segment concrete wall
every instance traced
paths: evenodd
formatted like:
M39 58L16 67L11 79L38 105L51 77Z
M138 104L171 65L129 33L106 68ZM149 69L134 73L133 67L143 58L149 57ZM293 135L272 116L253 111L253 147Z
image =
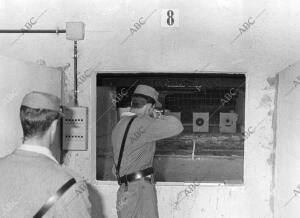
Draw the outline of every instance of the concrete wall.
M300 62L298 62L290 66L289 66L279 73L279 80L277 104L276 138L276 146L275 179L275 217L283 218L285 217L294 218L299 217L299 203L300 183L299 185L300 177L299 171L300 169L300 151L298 134L300 126L300 105L298 100L300 95L299 89L300 73L299 75L300 66Z
M157 185L160 217L227 217L260 218L273 216L274 162L274 143L272 123L274 107L275 85L275 74L296 61L300 52L299 45L300 28L299 24L300 4L295 0L287 1L283 0L263 1L218 0L212 1L205 0L175 1L165 0L125 1L93 0L87 1L73 0L61 1L57 0L49 1L43 0L39 1L27 0L25 5L22 0L2 0L0 4L0 28L21 28L33 17L36 22L32 28L64 28L66 21L82 21L86 23L87 34L84 41L79 42L79 68L81 72L89 68L99 71L117 70L122 71L187 71L192 72L196 70L238 72L246 72L246 129L257 127L245 143L244 186L227 185L217 186L199 186L174 209L174 204L178 194L187 187L182 184L167 185L162 183ZM72 63L72 41L66 41L64 35L23 35L14 43L19 34L0 34L0 54L16 58L33 61L44 59L49 66L64 66L68 63ZM95 179L95 120L90 116L89 148L88 152L72 152L69 165L88 178ZM102 202L102 206L98 206L94 212L97 216L116 217L115 205L117 185L113 183L95 182L91 180L93 185L93 198ZM95 76L80 84L79 104L90 107L90 114L95 116L95 109L92 104L95 93L91 88L95 78ZM180 13L180 24L178 28L162 28L160 24L160 10L165 8L178 8ZM72 67L66 70L64 102L72 102L71 92L72 86ZM147 16L150 16L139 30L131 35L130 29L141 17L144 22ZM252 22L258 16L251 28L241 34L239 29L247 21ZM35 20L40 14L38 21Z

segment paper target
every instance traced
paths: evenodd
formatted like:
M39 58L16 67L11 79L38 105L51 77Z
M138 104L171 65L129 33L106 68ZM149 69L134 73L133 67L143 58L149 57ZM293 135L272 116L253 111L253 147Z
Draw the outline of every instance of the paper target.
M193 132L208 132L209 130L209 113L198 113L194 112L193 115Z

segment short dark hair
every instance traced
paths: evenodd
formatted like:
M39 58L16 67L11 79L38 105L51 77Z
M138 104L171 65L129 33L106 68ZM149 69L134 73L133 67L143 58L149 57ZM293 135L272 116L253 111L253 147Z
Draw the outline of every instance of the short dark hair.
M60 114L56 111L54 111L46 109L36 109L25 106L22 105L20 109L20 118L23 131L24 139L29 138L35 136L43 136L44 134L49 128L53 121L60 118Z
M136 99L141 98L146 100L146 103L148 103L152 105L156 105L154 104L156 103L154 99L148 96L141 94L134 94L132 95L132 99L131 103L133 103L133 99Z

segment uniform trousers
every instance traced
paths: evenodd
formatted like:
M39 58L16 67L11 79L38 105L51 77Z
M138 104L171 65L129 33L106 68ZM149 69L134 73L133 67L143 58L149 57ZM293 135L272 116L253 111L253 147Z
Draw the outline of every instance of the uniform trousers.
M155 184L146 180L142 179L134 182L129 182L127 187L123 183L119 188L117 194L117 200L116 205L117 213L119 218L158 218L157 198Z

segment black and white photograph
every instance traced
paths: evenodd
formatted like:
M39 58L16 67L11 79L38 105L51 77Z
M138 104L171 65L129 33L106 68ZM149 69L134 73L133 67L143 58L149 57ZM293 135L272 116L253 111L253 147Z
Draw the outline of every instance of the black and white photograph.
M144 0L63 0L0 0L0 218L300 218L300 141L297 137L300 126L300 2L295 0L212 0Z

